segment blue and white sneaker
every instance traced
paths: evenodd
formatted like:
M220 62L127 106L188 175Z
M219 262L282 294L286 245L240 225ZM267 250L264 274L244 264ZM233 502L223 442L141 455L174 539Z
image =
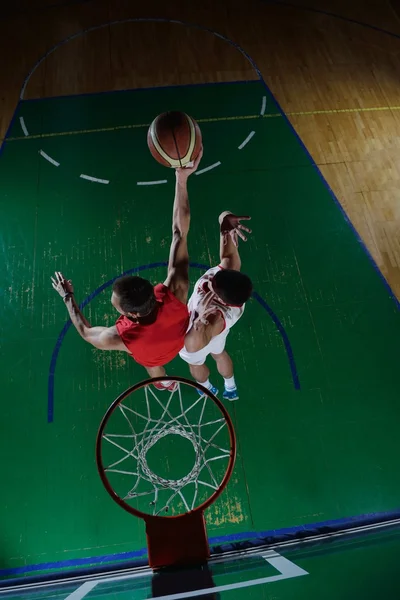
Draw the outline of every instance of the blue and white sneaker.
M209 391L214 395L217 396L219 392L219 390L213 386L212 385L210 389L209 387ZM196 388L199 395L202 396L204 395L202 391L200 389Z
M223 397L225 400L234 401L239 399L238 391L236 387L234 388L229 390L225 388L223 393Z

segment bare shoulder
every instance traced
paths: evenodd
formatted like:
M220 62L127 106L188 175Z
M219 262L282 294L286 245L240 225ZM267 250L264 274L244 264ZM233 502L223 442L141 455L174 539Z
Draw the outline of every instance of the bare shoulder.
M163 284L180 302L186 305L188 296L189 286L189 282L188 278L180 277L176 277L176 272L171 272L166 279Z

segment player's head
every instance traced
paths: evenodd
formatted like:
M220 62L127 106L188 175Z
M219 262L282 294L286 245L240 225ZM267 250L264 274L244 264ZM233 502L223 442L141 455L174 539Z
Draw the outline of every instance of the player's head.
M152 313L156 307L157 303L154 293L153 285L147 280L140 277L127 275L119 278L113 284L111 301L116 310L121 314L129 317L136 318L146 317Z
M252 283L249 277L239 271L228 269L222 269L215 274L212 281L212 289L225 304L235 306L242 306L251 296L253 288Z

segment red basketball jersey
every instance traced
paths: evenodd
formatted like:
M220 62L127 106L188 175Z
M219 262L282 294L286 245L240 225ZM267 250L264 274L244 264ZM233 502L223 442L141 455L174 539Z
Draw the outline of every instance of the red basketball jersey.
M133 322L124 315L120 316L116 322L116 328L123 342L136 362L146 367L163 366L175 358L184 345L184 339L189 323L189 315L187 307L177 299L167 287L162 284L158 284L154 288L155 299L160 303L156 320L152 325L143 325Z

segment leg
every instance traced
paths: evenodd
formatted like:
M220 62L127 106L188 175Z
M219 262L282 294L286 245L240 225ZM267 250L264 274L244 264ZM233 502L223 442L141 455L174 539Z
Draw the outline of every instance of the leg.
M210 372L208 368L205 364L195 365L189 363L189 366L192 377L196 380L196 382L202 385L212 393L212 394L217 395L219 390L213 386L209 380ZM202 395L201 389L198 389L199 394Z
M233 373L233 365L232 360L228 354L224 349L221 353L217 354L212 353L213 358L216 362L217 368L219 372L224 378L224 387L223 398L231 401L236 400L239 398Z
M210 372L208 368L205 364L199 365L193 365L189 364L190 372L192 376L198 383L202 384L206 382L208 380Z
M232 360L225 350L219 354L212 354L212 356L216 362L217 369L224 379L230 379L233 375L233 365Z
M146 367L147 372L150 378L157 377L162 377L166 375L166 372L164 367L156 366L158 367Z
M174 381L165 380L160 382L153 383L154 387L160 391L168 390L169 391L175 391L178 387L178 382ZM147 371L150 378L157 377L166 377L166 372L164 366L158 366L156 367L145 367Z

